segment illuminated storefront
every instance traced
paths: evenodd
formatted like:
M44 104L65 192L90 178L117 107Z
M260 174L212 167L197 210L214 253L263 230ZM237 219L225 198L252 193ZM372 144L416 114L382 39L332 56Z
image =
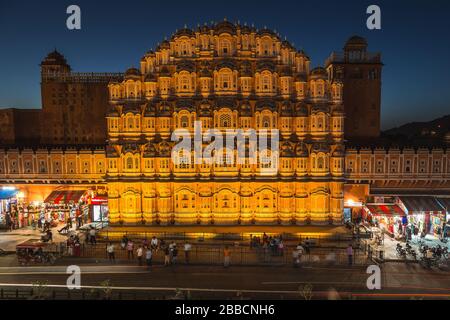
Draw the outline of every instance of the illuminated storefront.
M378 227L383 231L387 233L393 237L402 237L405 233L405 229L407 222L406 213L396 204L390 203L378 204L368 204L364 206L364 211L365 215L364 219L370 223Z
M419 234L427 235L440 236L442 229L443 222L445 221L445 210L435 198L430 196L399 196L399 205L408 215L408 219L409 225L413 227L413 229L417 229Z

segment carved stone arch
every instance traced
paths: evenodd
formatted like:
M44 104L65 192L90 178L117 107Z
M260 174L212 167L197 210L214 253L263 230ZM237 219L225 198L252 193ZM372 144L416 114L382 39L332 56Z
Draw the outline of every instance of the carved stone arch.
M272 192L277 193L277 189L269 185L264 185L260 187L256 189L255 188L255 193L261 192L268 189L269 190Z
M329 189L323 186L319 187L317 187L313 189L310 191L310 195L321 194L325 195L329 195L330 193Z
M174 190L174 194L176 194L183 191L186 191L190 193L194 193L195 195L196 191L191 188L185 185L181 185L183 186L180 186L176 189Z

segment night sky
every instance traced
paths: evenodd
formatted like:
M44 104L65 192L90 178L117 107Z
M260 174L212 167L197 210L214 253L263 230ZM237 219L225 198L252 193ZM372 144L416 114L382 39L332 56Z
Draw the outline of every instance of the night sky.
M358 34L368 38L370 51L382 51L384 65L382 97L382 126L384 130L407 122L430 120L450 113L450 0L410 1L399 0L381 1L288 1L284 0L272 1L213 1L177 0L155 1L148 0L108 1L57 0L23 1L19 0L9 1L0 0L0 107L37 108L41 107L40 92L39 62L51 51L56 48L63 53L74 71L111 72L122 72L130 66L139 66L139 62L144 53L185 25L195 27L200 23L223 20L246 22L260 28L266 26L287 37L298 49L303 48L312 60L312 66L322 65L332 51L340 51L349 36ZM382 11L382 30L372 32L366 28L366 7L371 4L378 4ZM66 27L66 7L72 4L80 5L82 13L82 31L69 31Z

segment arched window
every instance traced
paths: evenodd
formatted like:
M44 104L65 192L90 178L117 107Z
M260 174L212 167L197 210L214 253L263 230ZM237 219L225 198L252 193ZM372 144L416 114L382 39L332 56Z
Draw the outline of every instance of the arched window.
M190 92L191 90L191 82L190 78L189 73L185 72L183 72L179 75L178 82L178 91L181 92Z
M183 91L189 90L190 84L189 78L186 76L182 76L180 80L180 89Z
M324 126L324 121L323 116L318 116L317 121L317 126L319 130L323 130Z
M263 116L262 119L262 127L265 128L270 128L271 126L270 121L271 123L270 118L269 116Z
M249 46L248 36L246 35L242 37L242 48L243 50L247 50Z
M133 168L133 160L131 156L129 156L128 158L127 156L126 165L127 170L132 170Z
M181 128L185 128L189 127L189 117L186 115L184 115L180 117L180 126Z
M262 150L259 155L260 167L266 169L271 168L272 162L272 155L271 150Z
M219 89L221 90L228 91L233 89L233 75L231 70L229 69L224 69L219 71Z
M205 36L201 38L202 49L207 49L208 47L208 38L209 37Z
M263 56L267 56L272 55L272 41L269 39L264 39L261 44L262 54Z
M318 159L317 163L318 162L317 168L320 170L324 169L324 161L323 156L319 156Z
M264 92L271 92L272 90L272 75L270 72L266 71L264 71L261 76L261 91Z
M190 154L184 150L180 150L178 153L177 161L176 166L182 169L186 169L190 167L190 162L191 164L190 158Z
M224 149L219 150L215 155L215 165L218 166L226 167L230 167L234 165L234 159L233 150L224 148Z
M222 55L230 55L231 53L231 42L227 39L222 39L220 42L220 51Z
M140 127L140 117L141 116L137 115L135 117L135 126L138 130Z
M227 113L228 114L224 114L220 115L220 121L219 119L220 127L225 128L231 127L232 126L232 122L231 115Z
M181 51L181 55L185 56L189 55L189 45L187 41L183 41L182 43L181 41L181 47L180 45Z
M125 121L125 128L132 129L134 128L134 118L132 114L128 114L127 116L126 114Z
M324 87L322 83L318 83L316 86L316 96L320 97L323 96L324 92Z

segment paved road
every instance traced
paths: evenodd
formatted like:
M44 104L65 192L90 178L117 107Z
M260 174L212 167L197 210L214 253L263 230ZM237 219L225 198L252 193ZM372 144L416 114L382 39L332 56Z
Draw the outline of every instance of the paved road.
M295 269L287 267L233 267L226 269L219 267L191 266L181 266L170 267L154 266L150 272L143 268L135 266L112 265L97 265L81 266L82 274L82 286L92 286L97 287L107 280L114 290L156 292L166 295L171 294L178 288L191 291L193 297L204 297L224 298L235 295L239 291L246 297L299 299L306 285L312 286L312 291L316 298L326 298L330 290L337 290L341 298L357 297L366 298L409 298L418 294L433 298L450 298L450 273L437 270L426 270L415 264L388 263L382 267L382 290L374 292L367 289L366 282L368 276L364 267L335 267L331 268L321 267ZM47 281L49 285L65 286L67 277L65 266L53 266L49 267L0 267L0 287L21 285L31 285L37 281Z

